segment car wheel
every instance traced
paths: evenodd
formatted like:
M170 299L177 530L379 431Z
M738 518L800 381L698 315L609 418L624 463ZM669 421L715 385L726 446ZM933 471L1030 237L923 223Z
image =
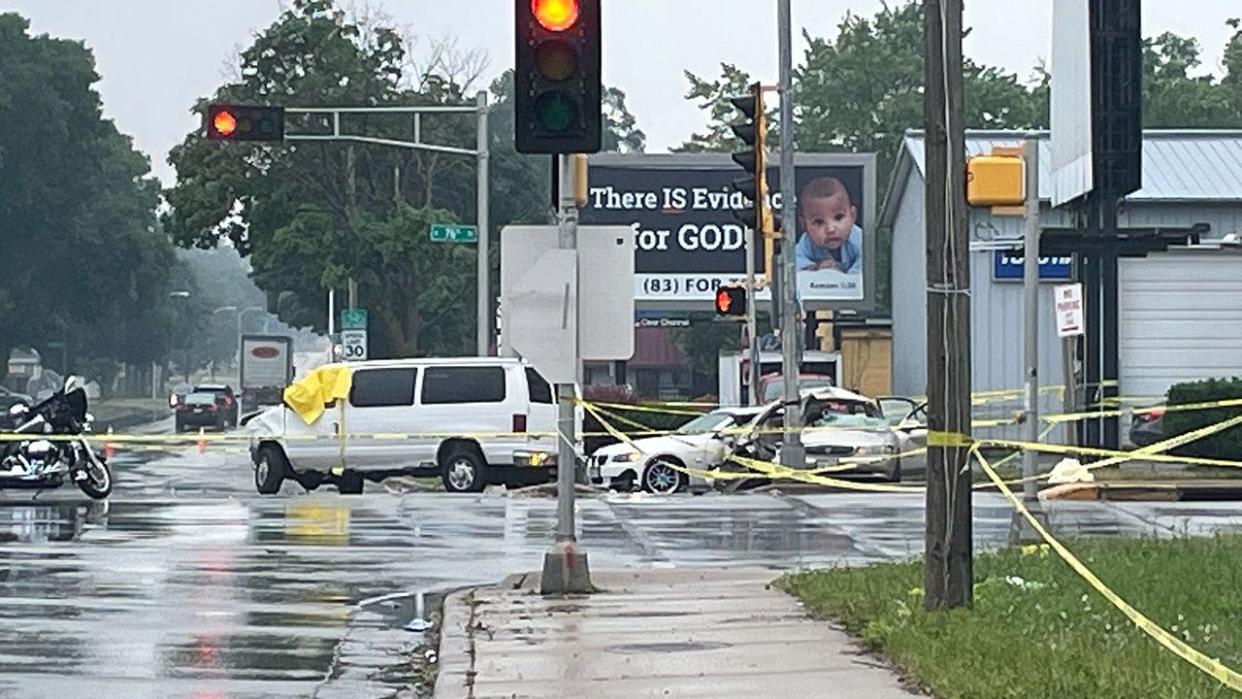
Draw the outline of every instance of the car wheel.
M352 470L346 470L339 478L337 484L338 492L343 495L358 495L363 493L364 489L364 479L362 473Z
M457 447L446 454L441 463L441 469L442 481L447 492L454 493L475 493L480 492L487 486L487 464L478 449L473 447Z
M675 493L688 486L688 475L674 467L685 467L679 460L669 457L662 457L651 462L644 471L642 479L642 488L647 492L655 494L670 494Z
M896 459L890 471L886 472L886 481L893 483L900 483L902 474L900 461Z
M634 491L635 477L632 472L626 472L623 476L610 480L609 488L618 492L627 493Z
M278 447L271 445L264 445L259 449L256 460L254 474L257 491L261 494L277 494L289 469L287 461L283 453Z

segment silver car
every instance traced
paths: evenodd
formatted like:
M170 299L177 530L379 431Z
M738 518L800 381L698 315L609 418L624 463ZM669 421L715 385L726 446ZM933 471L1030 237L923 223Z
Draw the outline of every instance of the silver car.
M901 478L901 452L907 441L884 415L877 401L843 389L829 387L802 391L803 443L806 450L806 469L823 471L827 476L846 475L878 476L890 482L898 482ZM765 461L777 461L782 441L783 405L779 402L770 405L752 422L750 434L739 443L740 454Z

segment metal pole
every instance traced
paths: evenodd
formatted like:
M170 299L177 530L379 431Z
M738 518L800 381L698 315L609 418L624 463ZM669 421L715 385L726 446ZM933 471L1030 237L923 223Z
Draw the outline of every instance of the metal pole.
M558 431L557 479L558 517L553 547L545 554L540 586L542 594L592 593L587 556L578 546L575 533L576 419L577 409L575 383L560 383L556 385L559 408ZM574 171L570 154L558 154L559 165L559 249L577 250L578 213L574 196ZM581 383L582 365L578 340L574 338L575 371L578 379L577 383Z
M559 430L561 434L558 449L558 520L555 539L559 542L573 542L576 538L574 503L575 489L574 466L576 459L573 442L574 436L576 406L573 384L558 384L559 410ZM559 202L559 248L564 249L577 249L577 212L573 196L573 170L569 155L557 155L560 161Z
M347 225L352 228L354 223L356 204L356 161L354 148L351 144L347 149ZM351 275L347 283L348 306L352 310L357 307L357 282Z
M760 405L761 398L757 395L760 379L759 352L758 354L759 343L757 335L757 293L755 261L755 231L748 227L745 234L746 269L748 294L747 307L747 329L749 362L750 362L748 377L749 385L747 405L754 406Z
M803 334L799 325L799 312L795 254L797 229L797 203L794 167L795 140L793 114L792 69L791 0L778 0L779 65L781 150L780 157L780 181L783 239L781 247L782 306L780 320L782 347L782 369L786 408L784 412L784 432L781 450L781 464L789 468L806 468L806 463L800 433L802 420L800 394L798 385L800 344Z
M336 359L335 350L335 319L334 315L335 303L335 289L331 287L328 291L327 302L327 332L330 345L328 361L333 363Z
M1026 191L1024 245L1024 362L1025 368L1023 437L1029 444L1038 441L1039 424L1038 393L1038 320L1040 211L1038 164L1038 139L1032 135L1025 141L1025 187ZM1037 473L1039 452L1028 448L1023 452L1023 497L1029 503L1036 502L1038 496L1037 485L1033 479Z
M488 225L489 221L489 168L490 164L488 122L488 106L487 93L481 90L477 96L478 113L477 136L477 216L478 235L477 306L477 356L489 356L491 343L491 317L489 239ZM572 200L572 190L568 194ZM566 195L563 189L562 196Z

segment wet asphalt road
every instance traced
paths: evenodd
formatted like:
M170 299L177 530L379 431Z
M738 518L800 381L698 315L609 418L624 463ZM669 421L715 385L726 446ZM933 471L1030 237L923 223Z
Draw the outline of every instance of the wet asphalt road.
M539 568L556 522L552 498L521 495L448 496L442 493L395 493L369 484L367 495L342 497L329 487L307 496L291 485L274 498L255 495L246 455L213 449L206 453L123 452L114 458L117 485L109 502L92 502L68 487L32 498L27 492L0 492L0 697L244 697L277 696L373 697L410 695L414 678L409 660L423 634L407 629L445 591ZM579 535L596 568L750 566L782 568L850 564L915 555L922 550L922 495L766 494L657 498L611 495L580 500ZM1242 529L1242 506L1231 504L1125 504L1063 503L1049 513L1056 530L1068 534L1170 534ZM1012 515L999 496L976 496L976 540L981 548L1005 541Z

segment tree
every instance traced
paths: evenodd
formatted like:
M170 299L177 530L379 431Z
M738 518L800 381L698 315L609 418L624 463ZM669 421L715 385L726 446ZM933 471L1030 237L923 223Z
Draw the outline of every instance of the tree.
M1143 48L1143 121L1146 128L1236 128L1242 125L1242 111L1231 93L1229 80L1242 74L1242 60L1236 57L1242 43L1237 34L1226 48L1225 61L1228 72L1224 81L1211 74L1191 75L1201 64L1202 48L1197 40L1166 32L1156 37L1144 39ZM1229 66L1230 50L1235 53L1235 66Z
M167 274L173 251L154 218L159 193L147 161L101 112L100 99L92 85L99 80L91 52L81 43L28 34L29 21L11 13L0 15L0 147L0 317L0 377L7 371L7 360L13 346L31 346L46 354L47 343L63 343L71 364L92 359L146 362L161 356L167 345Z
M431 222L476 221L475 168L469 157L358 144L289 142L274 145L209 143L194 131L168 157L179 173L178 184L165 194L172 208L163 220L179 245L209 248L228 238L240 253L250 257L255 280L282 319L294 326L325 329L327 290L357 279L363 304L372 311L372 349L378 356L473 352L475 251L448 244L425 244ZM241 54L239 75L194 108L201 112L208 102L253 101L295 106L344 105L472 105L472 90L484 60L479 53L459 53L451 41L436 42L426 63L414 60L406 49L414 39L390 27L380 14L351 18L331 0L297 0ZM511 74L491 85L497 101L491 120L491 231L512 221L548 221L547 160L521 156L512 151ZM425 116L419 125L422 141L473 149L476 140L472 115ZM347 132L414 141L414 121L407 115L372 115L348 120ZM624 93L608 92L608 142L624 148L641 147L644 139L624 105ZM289 131L321 134L331 126L318 119L292 120ZM497 267L498 249L489 264Z

